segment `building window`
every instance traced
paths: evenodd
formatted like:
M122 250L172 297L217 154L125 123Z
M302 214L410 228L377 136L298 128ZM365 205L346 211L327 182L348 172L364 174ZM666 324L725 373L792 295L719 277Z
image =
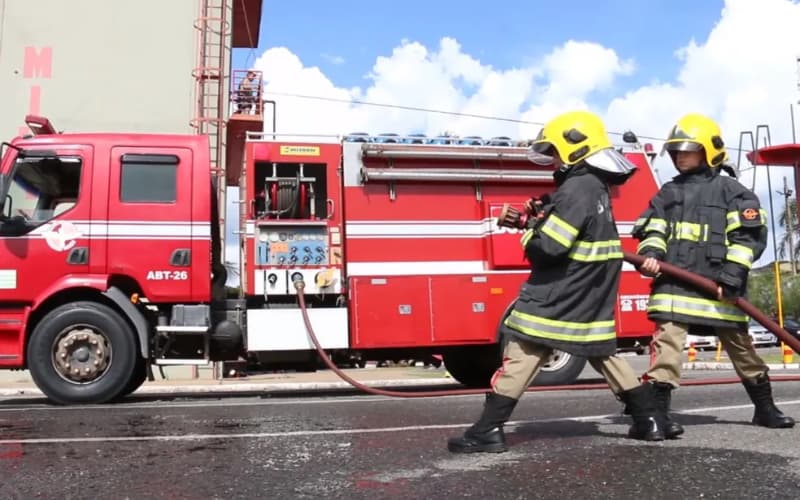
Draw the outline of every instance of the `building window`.
M177 177L178 157L174 155L136 154L124 154L121 160L121 178L120 201L130 203L175 203L177 199Z

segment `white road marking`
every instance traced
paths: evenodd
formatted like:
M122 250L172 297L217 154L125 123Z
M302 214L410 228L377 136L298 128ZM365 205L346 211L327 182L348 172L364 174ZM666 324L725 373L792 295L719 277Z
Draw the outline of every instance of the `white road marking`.
M13 439L0 440L0 445L45 444L136 442L162 442L249 439L293 437L301 437L361 434L371 434L431 430L443 430L465 428L473 424L470 422L458 424L441 424L414 426L370 428L315 430L251 433L162 435L142 436L116 436L94 437ZM617 413L612 414L517 421L511 421L506 424L506 428L514 428L525 425L573 421L583 422L608 419L621 416ZM699 413L752 408L751 403L742 405L714 406L683 411L678 413ZM778 402L782 406L796 405L800 404L800 400Z
M40 404L22 405L10 407L3 407L0 401L0 413L42 411L84 411L99 410L104 411L110 409L120 410L133 409L162 409L175 408L226 407L306 405L398 401L404 399L426 400L444 397L451 399L456 399L484 397L480 394L468 395L435 396L416 398L404 398L370 395L351 397L335 397L307 400L295 400L291 399L281 400L253 401L205 401L201 400L183 403L158 402L150 403L133 403L129 404L121 403L79 406L45 406ZM693 413L706 411L708 407L690 410L672 411L680 413ZM753 405L740 406L710 407L712 409L736 409ZM545 391L540 394L556 395L562 391ZM792 402L775 402L782 404L795 404Z
M311 405L319 404L371 402L396 400L400 398L363 396L359 398L345 398L306 400L260 401L243 401L237 402L215 401L200 401L184 403L137 403L127 404L121 403L101 405L73 406L28 406L24 405L6 408L0 407L0 413L9 412L52 411L79 411L115 409L115 410L138 409L189 408L206 407L232 407L255 406ZM446 396L450 398L470 397L469 394L462 396ZM419 399L431 399L429 398L415 398Z

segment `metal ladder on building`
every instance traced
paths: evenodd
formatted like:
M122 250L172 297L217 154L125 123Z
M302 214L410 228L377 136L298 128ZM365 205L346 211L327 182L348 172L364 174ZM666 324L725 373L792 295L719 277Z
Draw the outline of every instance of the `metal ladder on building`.
M196 94L195 115L190 124L197 134L204 134L209 136L211 168L217 182L217 194L220 210L220 228L224 233L225 215L225 147L223 130L226 123L226 101L227 81L226 69L227 65L226 56L230 40L230 29L228 0L199 0L199 14L193 25L198 32L197 63L191 75L195 78Z
M197 62L192 72L195 83L195 112L190 124L196 134L207 135L209 140L209 154L211 173L216 182L216 195L218 202L219 237L224 243L226 206L225 155L224 127L226 123L227 83L226 69L228 65L226 58L230 42L231 30L229 0L199 0L199 11L193 27L198 31L196 52ZM215 380L221 378L222 363L214 363L213 370ZM193 379L198 377L197 367L193 366Z

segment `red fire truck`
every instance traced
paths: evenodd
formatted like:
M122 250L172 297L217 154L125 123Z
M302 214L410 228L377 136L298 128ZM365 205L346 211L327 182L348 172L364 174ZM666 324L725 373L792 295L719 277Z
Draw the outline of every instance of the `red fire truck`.
M514 231L496 226L495 220L504 202L520 208L527 199L553 191L552 172L526 160L526 146L500 138L489 142L474 138L350 135L332 144L291 141L269 134L248 133L240 182L242 215L237 233L242 254L239 290L226 295L217 189L209 164L209 139L202 135L57 133L45 118L28 117L32 134L3 144L0 183L3 219L0 228L0 368L29 369L37 386L53 401L62 404L110 402L139 388L154 365L202 364L249 359L263 363L306 364L317 356L304 325L293 282L302 277L311 322L324 349L335 357L359 357L363 360L418 359L439 353L452 377L470 387L485 387L501 359L498 326L530 271ZM624 249L634 252L636 243L626 236L658 186L651 167L652 149L628 133L619 147L641 170L612 197ZM654 329L645 314L649 281L625 264L617 305L620 347L646 346ZM586 362L558 351L534 384L557 384L573 382Z

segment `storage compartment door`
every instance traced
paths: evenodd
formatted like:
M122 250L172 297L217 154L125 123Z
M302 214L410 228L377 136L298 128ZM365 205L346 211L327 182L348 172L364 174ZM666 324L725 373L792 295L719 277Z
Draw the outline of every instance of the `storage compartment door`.
M378 278L360 277L352 279L354 317L353 322L353 348L395 347L430 345L431 334L429 284L428 277L419 276L391 276Z

